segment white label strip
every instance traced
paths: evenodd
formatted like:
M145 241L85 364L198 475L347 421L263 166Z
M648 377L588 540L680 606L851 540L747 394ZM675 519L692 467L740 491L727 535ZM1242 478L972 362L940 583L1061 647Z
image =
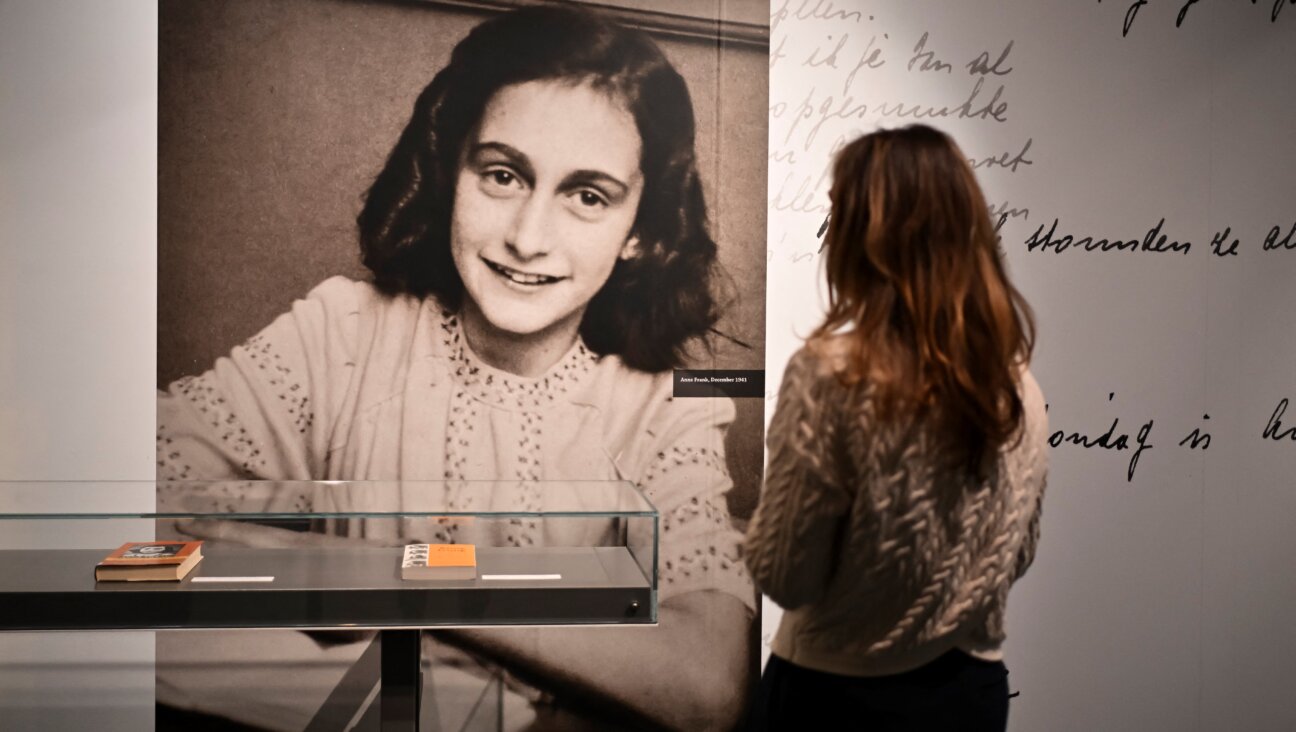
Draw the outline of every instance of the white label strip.
M201 576L190 579L194 583L237 583L260 582L274 582L274 576Z
M561 580L561 574L484 574L479 578L484 581L519 581L542 580Z

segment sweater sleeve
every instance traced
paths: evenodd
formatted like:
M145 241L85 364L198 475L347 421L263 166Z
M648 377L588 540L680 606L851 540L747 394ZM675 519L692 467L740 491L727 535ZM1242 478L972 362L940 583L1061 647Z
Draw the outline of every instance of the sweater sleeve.
M1043 500L1047 484L1048 464L1047 442L1048 419L1041 390L1033 375L1027 370L1023 375L1023 401L1026 414L1023 436L1013 455L1014 461L1012 469L1027 491L1029 516L1026 522L1023 539L1017 555L1014 581L1022 577L1033 563L1039 541Z
M158 395L156 460L158 480L305 479L321 477L325 471L331 428L353 372L360 284L339 277L327 280L260 332L200 375L180 378Z
M1040 532L1043 492L1046 479L1042 479L1040 489L1034 502L1023 540L1016 559L1016 568L1014 580L1021 578L1033 563L1040 537Z
M728 398L697 399L667 398L649 428L648 435L654 436L655 453L638 483L660 513L659 597L663 600L697 590L715 590L735 597L754 614L756 596L740 557L741 534L733 528L724 496L733 485L726 467L724 438L736 411Z
M816 601L824 594L834 570L836 554L851 501L836 459L839 437L835 408L842 398L835 376L820 371L817 358L804 348L790 359L767 436L768 464L761 497L748 529L744 549L745 561L759 589L781 606L790 610Z

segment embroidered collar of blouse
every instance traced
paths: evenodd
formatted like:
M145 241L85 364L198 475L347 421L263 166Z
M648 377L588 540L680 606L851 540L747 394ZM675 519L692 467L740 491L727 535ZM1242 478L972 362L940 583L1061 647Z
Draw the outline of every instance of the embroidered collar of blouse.
M496 407L527 410L540 409L559 403L559 398L576 388L597 363L598 357L579 336L567 353L544 374L537 377L523 377L490 366L469 348L463 335L461 322L457 316L443 312L441 327L443 344L450 357L451 371L456 382L476 399Z

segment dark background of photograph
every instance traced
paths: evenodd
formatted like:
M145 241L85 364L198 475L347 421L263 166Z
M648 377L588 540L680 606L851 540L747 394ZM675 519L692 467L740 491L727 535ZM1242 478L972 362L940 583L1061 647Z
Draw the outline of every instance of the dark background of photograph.
M158 302L158 384L161 389L179 376L200 373L286 310L316 284L335 274L364 280L367 273L359 261L355 221L363 195L408 120L415 97L448 59L453 45L494 10L452 2L365 2L357 0L231 0L219 3L161 2L159 26ZM718 21L625 9L612 11L624 22L638 18L688 82L698 123L697 151L729 307L717 328L734 339L716 338L714 357L702 355L691 368L764 368L767 104L768 48L747 23L728 24L741 32L717 41ZM738 417L725 442L735 486L728 499L735 516L746 517L753 508L762 471L763 401L738 398ZM725 1L692 4L690 14L729 12ZM710 27L712 38L690 38L685 33ZM504 7L525 2L468 3Z

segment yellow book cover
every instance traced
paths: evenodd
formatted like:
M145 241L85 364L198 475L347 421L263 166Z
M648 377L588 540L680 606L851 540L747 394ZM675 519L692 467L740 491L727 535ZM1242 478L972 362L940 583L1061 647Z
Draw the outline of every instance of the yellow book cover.
M414 544L405 546L401 570L402 580L468 580L476 578L476 563L475 546L471 544Z

